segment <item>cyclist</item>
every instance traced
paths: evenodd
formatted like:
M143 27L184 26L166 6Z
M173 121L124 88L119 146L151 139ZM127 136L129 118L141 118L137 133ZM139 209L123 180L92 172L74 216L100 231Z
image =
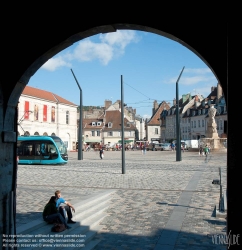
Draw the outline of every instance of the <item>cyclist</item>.
M207 145L204 147L204 152L206 157L207 156L209 151L209 149Z

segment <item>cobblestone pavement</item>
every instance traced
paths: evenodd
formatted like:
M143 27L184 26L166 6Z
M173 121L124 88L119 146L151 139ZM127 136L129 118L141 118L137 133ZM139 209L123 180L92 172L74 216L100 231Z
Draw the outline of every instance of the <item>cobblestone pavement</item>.
M62 192L62 196L74 204L101 190L110 189L117 190L112 195L110 206L107 212L108 216L100 223L104 226L97 236L101 241L94 250L113 249L158 249L157 244L175 208L181 195L187 187L193 176L197 173L201 174L195 189L186 191L191 193L191 199L189 205L184 206L186 213L176 239L175 244L172 248L161 248L178 250L185 249L226 249L224 242L218 239L226 235L226 219L214 216L215 207L219 205L220 189L219 185L212 184L212 179L219 179L219 166L221 170L222 189L226 191L227 151L211 152L207 159L196 152L182 152L182 161L176 161L176 152L164 151L149 151L143 156L140 151L125 151L125 174L122 174L122 156L120 151L105 151L105 158L101 160L98 152L92 151L83 153L83 160L77 160L77 152L69 152L69 161L67 165L61 166L19 165L18 170L17 193L17 213L16 218L17 226L41 216L43 208L49 197L59 188Z

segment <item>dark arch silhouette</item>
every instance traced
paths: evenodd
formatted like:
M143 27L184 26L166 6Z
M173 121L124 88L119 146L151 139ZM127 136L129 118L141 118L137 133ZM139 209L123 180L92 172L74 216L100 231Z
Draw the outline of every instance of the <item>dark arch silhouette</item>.
M79 13L71 13L74 11L73 6L68 6L64 5L59 11L49 6L38 6L41 16L38 16L35 11L23 6L17 13L9 13L8 17L14 20L7 25L2 21L2 49L7 52L1 55L3 66L1 77L0 92L0 129L1 133L0 148L0 169L4 169L0 177L0 183L5 183L2 187L0 197L0 221L2 225L0 235L4 233L10 234L11 228L8 218L14 217L14 213L11 215L9 202L11 197L11 191L15 190L16 170L16 154L13 145L16 145L17 117L17 106L18 100L24 88L35 73L45 62L59 52L76 42L87 37L100 33L114 32L119 29L127 29L138 30L155 33L177 41L191 50L204 61L216 76L222 87L228 107L228 158L227 162L228 170L228 223L227 227L228 233L231 229L233 234L239 234L240 230L239 219L241 215L237 193L239 189L239 176L238 149L235 145L237 138L235 134L239 129L238 124L232 114L232 109L235 104L235 100L229 97L228 92L233 93L232 83L228 86L227 50L228 24L187 24L185 25L180 22L162 22L158 17L157 21L149 21L147 14L142 16L137 16L133 13L124 13L120 10L119 14L115 12L115 18L111 16L109 10L103 10L96 14L94 19L93 13L88 13L90 17L83 16L79 8ZM91 4L86 4L86 9L92 9ZM69 11L71 17L66 18ZM6 174L10 172L12 171L12 175Z

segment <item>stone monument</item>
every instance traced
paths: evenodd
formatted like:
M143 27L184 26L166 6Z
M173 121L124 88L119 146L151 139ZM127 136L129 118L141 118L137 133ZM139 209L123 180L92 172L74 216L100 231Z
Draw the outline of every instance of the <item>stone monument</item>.
M212 148L210 149L218 149L225 148L224 144L224 140L226 139L221 139L218 135L217 129L217 125L215 119L216 111L217 111L213 104L211 104L209 109L208 112L209 117L208 121L206 134L206 138L202 138L200 142L201 144L206 145L206 144Z
M209 117L208 121L206 134L206 138L219 138L217 131L217 130L216 126L217 127L215 119L216 111L217 111L215 107L214 109L214 104L212 104L209 109L208 111Z

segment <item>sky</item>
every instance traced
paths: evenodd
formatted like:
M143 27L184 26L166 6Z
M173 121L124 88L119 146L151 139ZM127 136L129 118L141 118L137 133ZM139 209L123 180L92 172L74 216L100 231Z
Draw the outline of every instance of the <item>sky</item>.
M208 66L194 53L184 46L177 42L162 36L147 32L132 30L119 30L115 32L103 34L98 34L79 41L57 54L46 62L30 79L27 85L54 93L77 105L80 105L80 91L77 83L72 73L73 72L82 90L82 106L104 106L105 100L109 100L113 103L121 99L121 80L123 83L123 102L129 107L136 109L136 114L149 119L152 115L153 102L156 100L159 104L164 101L169 102L172 107L173 103L173 99L176 98L176 83L178 80L178 89L179 99L184 94L190 93L192 95L199 94L206 98L211 93L211 87L216 86L218 82L215 76ZM182 71L180 79L177 79Z

